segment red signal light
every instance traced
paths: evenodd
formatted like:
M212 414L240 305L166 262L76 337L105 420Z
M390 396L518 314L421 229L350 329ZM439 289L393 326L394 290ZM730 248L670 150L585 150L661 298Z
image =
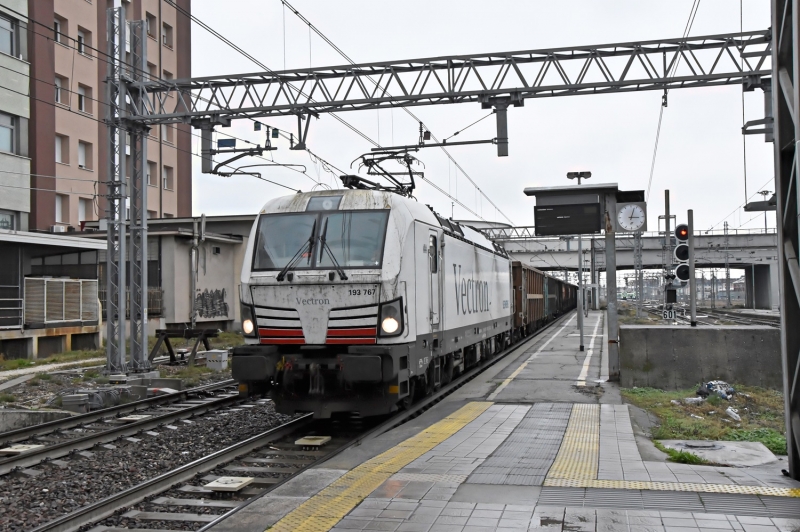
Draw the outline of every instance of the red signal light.
M689 234L689 230L687 224L681 224L676 227L675 231L675 235L678 241L687 241Z

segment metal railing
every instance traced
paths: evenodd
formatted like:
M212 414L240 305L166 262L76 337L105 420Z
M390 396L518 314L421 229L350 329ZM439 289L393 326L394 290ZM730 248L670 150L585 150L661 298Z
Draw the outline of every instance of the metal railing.
M0 329L18 329L22 328L23 320L23 299L19 298L10 298L0 297ZM12 287L15 288L18 290L18 287Z
M91 322L98 321L97 280L84 280L41 278L25 278L23 300L23 321L25 325L40 324L49 324L71 322Z

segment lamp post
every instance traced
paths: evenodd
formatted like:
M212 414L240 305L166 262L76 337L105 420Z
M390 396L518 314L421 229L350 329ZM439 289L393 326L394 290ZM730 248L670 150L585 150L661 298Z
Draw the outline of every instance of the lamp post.
M583 264L582 241L581 235L578 235L578 302L579 306L578 313L578 324L580 339L579 351L584 351L584 333L583 328L584 322L583 307L584 309L583 276ZM582 179L587 179L591 178L591 172L585 171L580 172L567 172L567 179L578 179L578 185L580 185Z
M762 195L764 201L767 201L767 196L773 192L767 190L763 190L758 192L758 194ZM765 216L765 235L767 232L767 209L765 206L764 210Z

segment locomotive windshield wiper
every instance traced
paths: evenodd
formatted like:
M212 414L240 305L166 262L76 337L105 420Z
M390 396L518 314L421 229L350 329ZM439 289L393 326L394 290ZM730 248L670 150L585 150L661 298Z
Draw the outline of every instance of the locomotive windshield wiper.
M328 225L328 218L326 218L324 224L320 237L320 244L321 249L326 251L340 278L340 280L347 280L348 277L343 270L336 259L329 245L327 244L326 237Z
M279 273L276 277L277 281L283 281L287 273L294 268L296 264L306 251L308 251L308 263L310 264L313 254L315 245L315 241L314 237L316 228L316 219L313 224L311 234L309 238L293 257Z

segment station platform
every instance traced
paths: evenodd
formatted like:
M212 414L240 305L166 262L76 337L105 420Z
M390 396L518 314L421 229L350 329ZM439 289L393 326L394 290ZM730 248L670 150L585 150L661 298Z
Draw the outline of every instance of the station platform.
M672 532L709 530L766 531L800 531L800 483L781 475L786 461L746 468L701 466L669 463L632 420L635 412L622 402L616 385L607 381L605 314L593 310L585 321L585 351L580 351L574 311L418 418L376 438L367 441L302 474L209 527L214 532L247 531L314 531L375 530L417 532L477 532L497 530Z

